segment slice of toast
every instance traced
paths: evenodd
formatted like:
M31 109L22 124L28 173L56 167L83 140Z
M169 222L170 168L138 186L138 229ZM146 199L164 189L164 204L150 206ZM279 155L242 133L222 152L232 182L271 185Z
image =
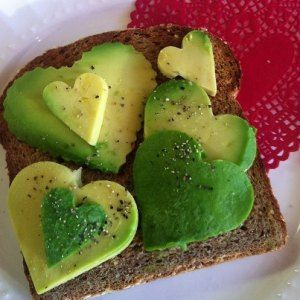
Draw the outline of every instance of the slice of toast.
M111 291L125 288L159 278L174 275L184 271L192 270L246 256L263 253L281 248L286 243L287 233L285 224L273 193L261 159L258 156L248 173L255 190L255 204L250 216L240 228L203 242L198 242L190 244L187 251L176 249L160 252L145 252L142 243L140 230L131 245L122 253L116 257L64 284L40 296L36 294L25 263L25 272L30 284L32 294L35 299L79 299L90 295L103 294ZM36 67L53 67L69 66L81 57L82 52L90 50L94 45L116 41L133 45L137 50L142 52L158 73L157 79L158 85L167 79L157 70L157 57L160 50L169 45L180 47L182 39L191 28L172 26L157 26L146 29L137 29L114 32L109 32L85 38L66 46L50 50L30 62L17 74L15 78ZM218 91L216 97L211 98L214 114L229 113L242 116L242 111L235 98L239 89L241 76L240 68L228 45L214 36L210 36L212 41L215 60ZM7 152L7 163L11 182L21 169L35 162L47 160L57 161L70 167L79 168L75 165L54 159L38 150L34 149L19 141L9 132L3 117L3 102L6 93L5 91L0 100L0 140ZM105 174L95 171L83 167L83 183L89 182L93 180L106 179L118 182L132 191L132 165L135 151L128 156L127 161L118 175ZM138 141L135 146L135 150L142 139L140 132Z

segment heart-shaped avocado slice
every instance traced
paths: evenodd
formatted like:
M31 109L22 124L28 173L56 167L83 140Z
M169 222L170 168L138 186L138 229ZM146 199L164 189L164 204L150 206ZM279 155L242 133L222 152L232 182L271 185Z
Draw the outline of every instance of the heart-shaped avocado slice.
M161 131L151 136L142 143L137 152L134 164L134 186L141 215L141 222L143 234L143 239L146 250L160 250L177 246L185 248L188 243L196 241L201 241L237 228L246 220L252 208L254 199L253 188L246 174L236 165L230 162L220 160L209 163L203 161L203 151L196 141L184 133L173 131Z
M240 166L243 170L247 170L252 164L256 155L256 141L254 128L249 125L247 121L237 116L228 114L214 116L211 106L211 101L203 89L194 83L186 80L170 80L157 87L150 96L147 102L145 110L145 121L144 130L146 138L158 131L163 130L176 130L184 132L195 139L203 148L205 152L207 161L218 160L216 159L227 160L233 162Z
M169 78L174 78L179 76L196 83L204 89L209 95L214 96L216 95L217 89L215 71L215 65L213 51L211 42L207 34L199 30L195 30L188 33L183 39L181 49L173 46L169 46L161 50L158 57L158 67L163 74Z
M115 256L124 250L131 242L135 234L138 223L138 211L134 200L130 193L123 187L116 183L108 181L94 181L80 188L80 171L73 171L66 167L52 162L40 162L31 165L22 170L15 178L12 183L9 192L8 206L13 225L25 260L27 265L37 293L41 294L69 280ZM71 198L76 197L76 202L74 206L74 211L70 210L71 214L75 212L75 218L77 213L76 209L83 207L89 203L96 205L97 209L93 208L91 214L85 211L86 217L92 217L86 228L90 233L87 242L83 239L78 252L74 247L68 252L68 256L62 257L53 253L54 259L46 259L51 256L46 254L45 248L50 242L49 238L55 234L62 239L63 244L67 244L63 237L67 239L73 234L68 230L62 229L62 224L56 229L52 226L47 223L55 216L50 217L51 203L47 202L56 190L61 191L69 190L66 196ZM106 221L102 232L92 236L91 228L95 215L101 224L103 220L99 205L104 212ZM57 214L61 215L67 212L65 205L61 212L57 206ZM94 224L98 229L103 225ZM82 226L78 232L82 234ZM76 231L73 232L77 240ZM80 237L85 238L83 233ZM56 239L55 244L60 240ZM90 210L90 207L84 209ZM50 268L48 262L52 265Z
M119 43L104 43L93 48L87 52L83 53L82 58L74 63L71 67L64 67L57 69L50 67L45 69L37 68L24 74L13 82L12 86L8 89L4 104L4 117L8 124L9 130L19 139L50 154L55 157L61 157L68 161L70 160L107 172L117 173L120 167L125 163L127 154L133 150L132 144L136 141L136 134L141 128L145 101L156 85L155 78L156 74L153 70L149 61L139 52L130 45L126 45ZM96 146L90 145L56 117L51 112L45 104L43 97L43 90L50 83L54 81L63 81L69 86L73 86L76 78L84 73L92 73L101 76L107 84L109 89L104 118Z
M61 81L50 82L43 91L43 97L46 104L50 111L83 139L91 145L96 145L98 140L104 116L108 94L108 87L104 80L98 75L90 73L86 73L79 76L75 81L73 88Z
M48 266L50 267L77 251L77 252L89 242L98 235L102 233L106 218L106 215L101 206L97 203L89 201L89 202L86 201L77 206L75 205L76 201L76 197L72 190L65 188L54 188L46 194L42 202L41 217L44 237L45 249Z

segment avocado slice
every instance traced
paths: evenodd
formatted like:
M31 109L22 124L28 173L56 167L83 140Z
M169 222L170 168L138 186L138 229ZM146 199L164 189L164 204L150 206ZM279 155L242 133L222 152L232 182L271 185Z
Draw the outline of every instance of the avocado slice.
M46 104L52 113L67 125L72 130L91 145L95 145L97 143L103 121L104 115L108 94L108 87L105 81L98 75L89 73L84 73L76 79L73 88L61 81L52 82L45 87L43 91L43 97Z
M41 208L41 220L43 231L44 242L47 261L48 266L51 267L67 257L79 251L94 240L97 236L101 234L106 220L106 215L100 204L95 202L90 199L87 199L78 205L76 205L76 197L73 191L67 188L55 188L47 192L42 201Z
M217 92L217 88L215 72L215 65L212 45L209 37L205 32L197 30L193 30L186 35L183 39L181 49L171 46L166 47L161 50L158 57L158 66L160 70L166 77L173 78L179 76L196 83L204 89L210 96L215 96Z
M211 102L205 91L193 82L185 80L170 80L156 88L150 96L147 102L145 110L145 118L144 133L146 138L158 131L163 130L178 130L184 132L194 138L203 148L206 154L206 161L211 161L219 159L230 161L240 166L243 170L247 170L252 164L256 155L256 146L255 129L249 125L247 121L237 116L228 114L214 116L211 106Z
M136 132L140 131L145 101L156 85L155 78L156 74L153 70L149 61L140 53L135 50L132 46L119 43L104 43L83 54L82 58L71 67L64 67L57 69L50 67L45 69L37 68L24 74L16 80L8 90L4 103L4 117L8 124L9 130L19 139L56 157L60 156L66 160L71 160L81 164L86 164L90 167L103 171L117 173L121 165L125 163L127 154L132 151L132 144L136 139ZM42 93L45 87L53 81L63 81L69 86L73 86L76 78L84 73L92 73L101 76L107 84L109 89L107 102L102 125L96 146L91 146L54 115L50 111L44 102Z
M139 146L135 159L133 169L134 187L140 212L144 246L147 251L160 250L176 247L187 248L187 244L197 241L202 241L237 228L247 219L252 209L254 200L253 188L247 174L239 167L231 162L219 160L207 163L203 161L203 149L194 139L182 132L174 131L161 131L152 135Z
M81 187L81 170L73 171L62 165L52 162L38 162L25 168L16 176L11 185L8 198L8 206L14 229L36 290L39 295L71 279L117 255L125 249L131 242L136 232L138 223L138 212L134 199L126 189L117 183L109 181L95 181ZM72 191L76 197L76 205L82 206L87 200L99 204L106 215L106 224L101 234L95 237L89 244L55 264L49 267L46 254L41 219L42 211L41 207L42 201L47 193L57 188ZM66 232L60 232L56 234L62 235Z

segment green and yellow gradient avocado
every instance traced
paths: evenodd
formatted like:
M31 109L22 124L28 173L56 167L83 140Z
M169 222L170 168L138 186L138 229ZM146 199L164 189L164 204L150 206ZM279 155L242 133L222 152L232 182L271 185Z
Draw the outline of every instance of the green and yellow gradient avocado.
M132 144L136 139L136 134L141 128L145 101L156 85L155 78L156 74L153 70L149 61L131 46L118 43L106 43L95 47L90 51L83 53L82 58L74 63L72 67L62 67L58 69L51 67L45 69L37 68L26 73L14 81L13 85L8 89L4 104L4 117L8 124L9 130L20 140L32 146L49 153L54 157L61 157L65 160L87 165L92 168L106 172L118 173L120 167L125 163L127 154L132 151ZM49 83L59 81L73 88L76 78L85 73L90 73L99 75L104 79L108 87L108 97L101 129L96 145L92 146L72 130L48 109L47 104L52 93L45 92L46 104L43 97L43 90Z
M81 175L80 170L74 171L62 165L52 162L40 162L31 165L22 170L15 178L12 183L9 192L8 205L10 214L15 232L37 293L41 294L69 280L115 256L124 250L131 242L136 232L138 223L138 212L134 199L126 189L117 183L109 181L95 181L81 187ZM48 202L50 198L54 199L58 194L60 202L56 208L57 212L53 212L55 206ZM73 225L79 225L78 230L74 230ZM92 228L97 228L97 232L93 233ZM90 226L98 222L94 227ZM84 235L86 228L88 232Z

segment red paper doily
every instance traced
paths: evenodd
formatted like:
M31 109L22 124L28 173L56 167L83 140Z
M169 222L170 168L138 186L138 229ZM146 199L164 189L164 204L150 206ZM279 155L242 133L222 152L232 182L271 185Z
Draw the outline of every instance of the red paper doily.
M299 18L300 4L299 0L242 0L238 1L220 0L137 0L136 5L136 10L131 13L131 23L127 26L143 28L153 25L170 23L195 27L207 28L210 32L227 41L240 61L243 73L242 84L238 99L242 106L246 116L249 120L258 130L257 137L261 155L267 169L273 169L277 167L280 161L286 160L291 152L299 150L300 142L300 53L299 49L300 43L300 22Z

